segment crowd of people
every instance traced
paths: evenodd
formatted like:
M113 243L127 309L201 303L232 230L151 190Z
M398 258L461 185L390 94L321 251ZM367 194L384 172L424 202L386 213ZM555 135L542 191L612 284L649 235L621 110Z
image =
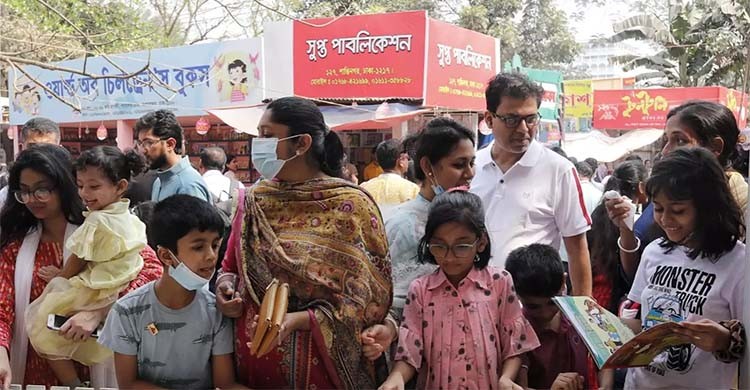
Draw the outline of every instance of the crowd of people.
M735 379L746 338L742 321L746 267L744 214L748 188L742 175L731 169L739 132L732 111L715 103L696 101L671 109L665 129L666 143L653 167L631 157L610 169L594 160L574 161L536 141L543 90L521 74L500 73L487 84L485 120L495 140L478 151L475 132L451 118L437 118L402 140L388 139L377 146L361 177L347 158L337 133L329 130L316 103L299 97L277 98L268 104L251 145L251 159L262 179L248 187L234 179L234 159L219 148L204 148L197 168L182 153L184 132L172 113L159 109L137 120L135 151L100 145L74 159L61 146L58 125L44 118L33 118L22 127L23 149L11 166L0 200L0 387L21 384L134 388L476 389L729 388ZM571 322L559 310L553 299L564 295L591 296L601 307L618 314L636 334L662 322L679 322L674 335L685 343L665 350L646 367L598 370ZM267 354L257 354L256 331L271 324L262 305L273 281L289 284L289 302Z

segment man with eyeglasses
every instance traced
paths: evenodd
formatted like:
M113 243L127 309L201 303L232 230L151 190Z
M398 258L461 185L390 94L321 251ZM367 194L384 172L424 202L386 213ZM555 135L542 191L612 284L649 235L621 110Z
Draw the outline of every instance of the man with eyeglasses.
M49 144L60 145L60 130L58 124L49 119L41 117L37 117L29 120L23 125L21 129L22 145L23 151L37 144ZM8 187L6 186L0 189L0 209L4 206L8 195Z
M485 209L487 225L492 242L492 254L491 265L503 266L509 253L519 247L535 243L548 244L559 250L562 236L568 254L570 274L574 295L592 295L592 278L588 248L585 234L590 228L591 220L585 205L580 183L574 167L571 162L551 151L535 140L541 116L538 111L544 90L520 73L501 73L491 80L485 92L487 108L484 118L493 133L494 141L476 154L476 174L471 183L471 191L481 197Z
M134 128L137 134L136 146L146 157L152 170L156 170L157 177L153 184L151 200L157 202L176 194L186 194L211 202L211 196L207 186L199 172L192 167L188 157L180 155L183 141L183 130L172 112L165 110L158 110L146 114L137 121Z

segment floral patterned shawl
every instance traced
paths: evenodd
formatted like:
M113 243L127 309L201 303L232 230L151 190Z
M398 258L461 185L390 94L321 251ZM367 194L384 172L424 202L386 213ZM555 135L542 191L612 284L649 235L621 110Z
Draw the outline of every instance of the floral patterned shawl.
M289 312L309 310L311 314L311 328L312 338L319 340L318 344L327 375L336 386L349 389L377 388L374 365L362 356L360 335L363 330L384 320L392 302L391 266L384 227L379 210L370 196L357 187L341 179L323 178L296 184L262 181L249 190L245 200L245 216L242 230L241 271L246 292L256 308L260 303L267 285L275 278L290 285ZM295 387L304 385L294 380L295 371L302 369L293 363L303 364L296 356L304 346L296 345L301 339L293 334L276 351L288 368L289 384Z

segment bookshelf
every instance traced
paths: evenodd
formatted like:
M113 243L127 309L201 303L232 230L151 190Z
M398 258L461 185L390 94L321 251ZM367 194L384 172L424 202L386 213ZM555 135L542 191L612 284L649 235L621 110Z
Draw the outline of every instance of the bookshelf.
M199 165L200 151L205 148L210 147L219 147L223 149L227 155L233 155L237 157L238 161L238 170L236 174L237 179L245 184L249 184L255 181L260 175L252 166L250 159L250 136L245 133L237 133L231 127L219 125L211 128L207 134L203 135L198 134L194 126L190 127L184 127L186 152L192 164L196 167Z
M376 146L383 141L392 138L392 132L390 129L384 130L368 130L344 131L339 133L345 148L345 152L349 157L349 161L356 166L361 179L365 167L371 160L371 154L372 148Z
M116 142L117 130L115 129L107 129L107 138L100 140L96 137L97 128L64 128L66 127L60 129L61 135L61 145L70 152L73 159L78 158L83 151L102 145L117 146Z

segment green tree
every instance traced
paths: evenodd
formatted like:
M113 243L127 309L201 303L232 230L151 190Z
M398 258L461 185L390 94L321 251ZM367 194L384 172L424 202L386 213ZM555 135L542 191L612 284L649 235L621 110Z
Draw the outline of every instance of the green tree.
M554 64L563 64L572 62L575 56L580 49L569 30L566 14L552 5L551 0L527 0L523 12L523 16L519 24L519 43L515 50L521 57L527 66L538 68L544 68Z
M353 0L290 0L286 6L290 9L291 14L299 18L330 17L345 15L352 15L374 13L392 12L410 10L426 10L430 13L438 13L439 3L434 0L403 0L381 1Z
M41 32L56 36L65 36L68 42L91 52L103 52L114 53L162 46L173 42L159 33L155 20L146 13L123 2L110 1L43 0L3 0L8 10L8 16L35 28ZM37 43L38 39L31 42Z
M465 1L451 0L322 0L293 0L286 5L294 17L302 18L411 10L419 9L427 10L431 17L454 23L466 28L501 39L503 61L518 53L524 58L524 62L537 67L548 68L561 64L571 63L579 49L569 28L566 15L554 5L551 0L469 0ZM516 18L523 13L523 17L516 22Z
M667 85L688 87L720 84L736 88L742 77L741 73L747 54L746 48L750 23L747 12L740 3L729 0L702 0L693 2L677 2L666 7L642 1L640 8L650 12L628 18L614 25L615 34L609 41L618 42L628 39L646 40L655 43L659 48L656 54L648 56L625 56L614 59L625 64L624 70L629 70L639 67L645 67L654 71L657 76L667 80Z

